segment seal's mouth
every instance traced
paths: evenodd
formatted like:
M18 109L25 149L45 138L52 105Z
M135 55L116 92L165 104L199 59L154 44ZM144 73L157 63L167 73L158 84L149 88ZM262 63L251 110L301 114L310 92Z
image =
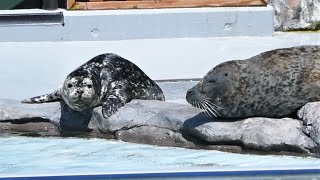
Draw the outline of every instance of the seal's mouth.
M77 100L73 100L68 103L67 103L69 107L76 111L81 111L85 110L89 108L91 104L87 102L82 99L75 99Z
M75 105L73 103L72 107L69 107L76 111L82 111L87 109L88 107L89 106Z
M214 104L209 100L211 99L205 98L206 97L199 95L193 88L189 90L188 90L186 95L186 99L188 103L189 103L193 106L202 110L203 110L204 113L211 118L215 117L219 117L221 116L217 110L217 109L221 108L220 107Z

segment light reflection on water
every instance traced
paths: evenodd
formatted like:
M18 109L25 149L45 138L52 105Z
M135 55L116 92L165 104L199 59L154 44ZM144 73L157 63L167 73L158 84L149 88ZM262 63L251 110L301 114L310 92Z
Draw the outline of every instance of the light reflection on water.
M258 155L238 154L208 150L197 150L168 147L161 147L128 143L112 140L100 139L62 138L41 138L21 137L15 136L13 137L0 137L1 150L0 153L0 174L22 175L23 174L58 174L79 173L81 174L90 173L126 171L141 171L185 169L199 169L204 168L213 170L217 168L258 168L269 167L273 168L278 167L299 167L320 168L320 159L308 157L278 156L272 155Z

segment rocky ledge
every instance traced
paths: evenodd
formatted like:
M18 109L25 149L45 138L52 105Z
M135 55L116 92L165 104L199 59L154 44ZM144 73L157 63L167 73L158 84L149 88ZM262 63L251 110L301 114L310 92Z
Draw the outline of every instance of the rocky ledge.
M191 148L214 149L236 152L240 152L250 150L279 152L284 151L305 154L318 154L320 139L320 103L308 103L298 111L298 115L301 120L289 118L276 119L259 117L233 121L220 119L210 119L198 109L186 104L181 104L158 101L134 100L123 107L108 119L103 118L101 112L101 107L97 107L93 111L83 112L75 112L63 104L56 103L40 104L20 104L20 102L12 100L0 99L0 134L14 134L46 136L75 135L81 135L97 137L113 138L129 142L166 146L171 146Z
M270 5L274 8L274 21L275 29L279 31L305 30L320 30L320 1L318 0L269 0L268 3Z

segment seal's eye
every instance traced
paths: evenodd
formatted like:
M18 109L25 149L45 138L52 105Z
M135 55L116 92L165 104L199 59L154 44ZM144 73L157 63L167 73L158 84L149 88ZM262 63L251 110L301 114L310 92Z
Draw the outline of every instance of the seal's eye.
M228 76L228 73L225 73L225 76Z
M68 88L72 88L74 86L72 84L68 83L67 86Z
M92 88L94 86L90 84L86 86L88 87L86 88Z
M119 84L114 87L117 89L122 89L122 85Z

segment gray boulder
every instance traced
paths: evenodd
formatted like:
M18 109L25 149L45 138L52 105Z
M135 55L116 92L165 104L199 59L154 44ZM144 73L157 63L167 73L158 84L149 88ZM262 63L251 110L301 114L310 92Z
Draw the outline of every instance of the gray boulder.
M59 103L54 103L39 105L30 105L22 104L18 101L5 99L0 99L0 133L4 134L17 133L25 135L32 135L34 136L39 135L43 136L48 135L59 135L58 127L60 116L60 107Z
M245 147L249 149L259 149L267 151L271 150L274 151L280 151L303 152L315 152L317 145L314 141L304 134L302 130L302 122L298 120L289 118L278 119L262 118L251 118L243 121L241 128L243 133L241 139Z
M185 139L182 135L180 131L182 128L185 120L189 119L200 113L201 111L188 105L151 100L134 100L119 109L119 111L107 119L103 118L101 112L101 106L94 109L91 123L97 127L101 132L114 135L117 139L130 142L143 143L157 145L188 147L196 147L193 143Z
M188 120L185 124L185 131L211 144L237 144L241 145L246 149L252 149L266 151L278 151L301 152L309 153L314 151L317 147L316 143L313 141L302 132L302 123L298 120L287 118L280 119L262 118L248 118L248 119L231 122L217 121L208 121L196 122Z
M310 102L312 103L308 103L304 106L298 111L298 117L302 119L303 120L304 128L304 132L308 135L309 135L311 139L317 143L319 146L320 144L320 102Z
M198 109L186 104L171 103L167 102L152 100L133 100L129 103L128 103L117 112L108 119L103 119L101 112L101 107L95 108L93 114L92 123L96 125L100 130L106 133L113 133L119 130L126 129L130 129L134 127L138 127L145 126L152 127L152 126L165 129L168 129L177 133L183 126L184 121L193 117L202 111Z
M320 19L320 0L269 0L268 3L270 5L274 8L275 14L274 19L275 29L280 31L297 30L312 30L319 29Z
M20 124L32 122L50 122L57 125L59 123L61 114L60 111L60 104L58 103L35 104L23 104L16 100L2 99L0 99L0 122L7 122Z
M44 133L54 133L51 135L55 135L59 132L85 132L91 129L97 129L91 126L88 127L91 117L91 111L78 112L74 111L64 104L63 102L59 103L60 102L37 104L23 104L19 101L16 100L0 99L0 129L2 132L17 131L38 131Z
M125 141L151 144L176 146L185 147L200 147L204 148L213 147L212 145L227 145L244 147L246 149L250 149L266 151L279 151L302 152L307 153L314 152L317 147L316 143L302 132L302 121L288 118L279 119L263 118L251 118L243 120L233 121L217 119L212 120L205 116L200 110L189 105L180 104L157 101L153 101L133 100L108 119L104 119L99 108L94 109L92 123L98 127L102 132L114 134L116 138Z
M202 111L187 104L181 104L158 101L146 100L134 100L119 109L119 111L107 119L103 118L101 111L101 107L97 107L93 111L79 112L75 112L62 103L32 104L21 104L17 101L0 99L0 133L21 132L30 132L36 135L60 135L67 132L85 132L87 136L115 138L121 140L131 142L167 146L172 146L192 148L215 149L236 152L241 152L242 148L264 151L282 151L301 152L306 153L315 152L318 146L318 131L316 131L319 126L318 121L312 118L305 123L312 124L314 129L308 129L315 135L310 138L302 132L303 126L301 121L288 118L279 119L261 118L252 118L234 121L208 118ZM306 113L303 109L299 112L303 114L307 117L309 112L306 107ZM88 133L88 127L94 131Z

